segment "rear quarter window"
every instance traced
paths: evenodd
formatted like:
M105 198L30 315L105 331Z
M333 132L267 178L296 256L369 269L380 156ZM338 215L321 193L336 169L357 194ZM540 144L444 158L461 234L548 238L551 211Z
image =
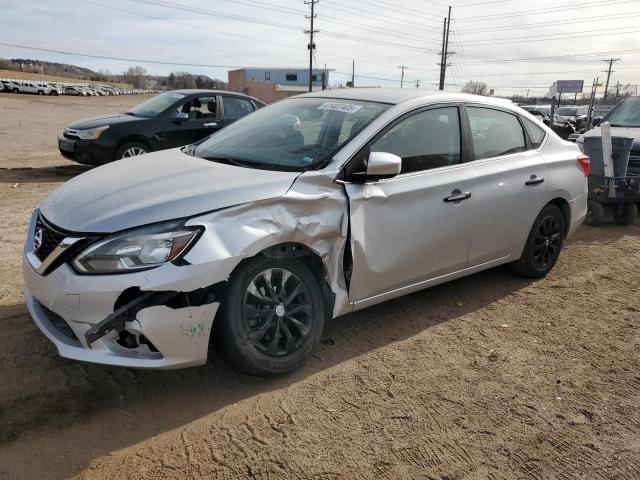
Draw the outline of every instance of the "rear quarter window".
M539 148L542 144L546 135L545 131L539 126L530 120L525 118L522 118L523 123L528 134L533 148L535 149Z

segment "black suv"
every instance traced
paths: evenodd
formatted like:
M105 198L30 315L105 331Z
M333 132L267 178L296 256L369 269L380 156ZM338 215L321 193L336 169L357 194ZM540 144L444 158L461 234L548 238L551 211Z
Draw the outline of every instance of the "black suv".
M94 165L104 164L112 161L153 151L178 147L196 142L214 133L225 126L265 105L262 101L246 95L225 91L203 90L175 90L158 95L123 113L81 120L68 125L58 137L59 150L63 156L79 163Z

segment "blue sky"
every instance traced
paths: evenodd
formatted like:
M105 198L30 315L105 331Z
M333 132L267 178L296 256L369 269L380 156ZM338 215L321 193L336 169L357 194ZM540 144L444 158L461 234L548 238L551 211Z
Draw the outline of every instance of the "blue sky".
M304 67L309 64L304 31L309 26L304 16L309 10L302 0L173 0L170 4L182 4L186 8L169 8L164 0L0 0L0 42L50 49L125 58L226 66ZM469 79L484 81L499 94L524 93L542 93L555 79L584 79L588 83L605 69L604 58L619 57L611 82L639 84L640 62L640 0L585 0L582 7L573 7L564 1L538 0L534 2L523 0L452 0L453 16L451 40L452 64L448 76L448 89L457 91ZM345 82L351 69L351 59L356 59L356 85L400 86L400 65L408 66L404 79L413 87L418 78L422 89L434 89L438 79L438 65L443 16L447 13L446 0L322 0L317 6L316 66L335 69L330 82ZM0 46L0 57L23 57L71 63L97 70L123 71L134 62L88 58ZM137 62L152 74L166 75L171 71L184 70L226 80L228 68L159 65ZM532 61L521 61L525 59L575 54L592 55ZM244 21L233 16L249 17L258 23Z

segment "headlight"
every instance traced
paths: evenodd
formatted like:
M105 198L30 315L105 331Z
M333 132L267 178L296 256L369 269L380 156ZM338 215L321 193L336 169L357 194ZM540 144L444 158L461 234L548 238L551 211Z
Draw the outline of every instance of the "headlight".
M103 126L90 129L77 130L76 132L79 138L84 139L91 139L95 140L99 139L103 132L107 130L110 127L108 126Z
M111 236L86 248L72 262L75 269L80 272L93 274L106 273L121 273L151 268L173 260L183 253L201 232L201 228L185 227L179 222L171 222L134 230L124 233Z

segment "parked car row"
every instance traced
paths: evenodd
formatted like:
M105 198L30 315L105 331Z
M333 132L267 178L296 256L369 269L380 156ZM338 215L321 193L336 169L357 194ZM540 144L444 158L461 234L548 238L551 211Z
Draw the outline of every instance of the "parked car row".
M2 79L0 82L0 92L13 93L21 93L45 95L100 96L138 94L153 92L151 90L135 89L129 89L110 85L94 84L71 84L52 82L46 82L39 80L26 80Z

